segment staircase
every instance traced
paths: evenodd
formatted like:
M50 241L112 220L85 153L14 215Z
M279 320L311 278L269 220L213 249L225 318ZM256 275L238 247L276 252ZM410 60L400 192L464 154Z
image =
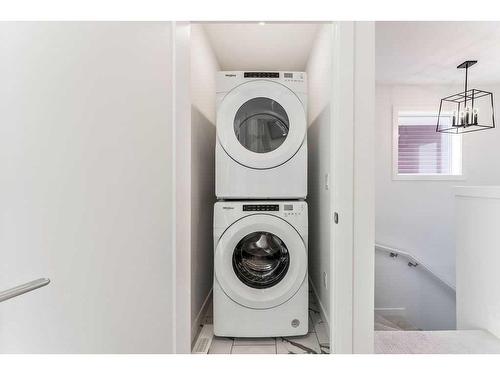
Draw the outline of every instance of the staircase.
M385 309L376 309L374 319L374 350L376 354L500 354L500 339L485 330L454 330L424 331L415 326L405 317L404 313L393 310L389 312ZM408 252L388 246L377 244L375 250L388 256L395 261L402 260L412 270L420 269L433 278L443 287L455 294L455 287L447 282L428 265Z
M481 330L469 330L425 331L420 330L411 324L404 316L398 315L384 315L376 312L374 324L375 332L375 339L374 348L376 354L500 354L500 340L488 332Z

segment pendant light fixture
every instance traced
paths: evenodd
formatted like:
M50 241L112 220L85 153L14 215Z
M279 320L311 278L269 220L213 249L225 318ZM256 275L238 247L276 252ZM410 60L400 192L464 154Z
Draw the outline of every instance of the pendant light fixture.
M457 66L457 69L465 69L465 87L464 91L441 99L440 104L436 131L444 133L458 134L495 128L494 114L493 93L476 89L470 89L468 86L468 68L477 63L477 60L468 60Z

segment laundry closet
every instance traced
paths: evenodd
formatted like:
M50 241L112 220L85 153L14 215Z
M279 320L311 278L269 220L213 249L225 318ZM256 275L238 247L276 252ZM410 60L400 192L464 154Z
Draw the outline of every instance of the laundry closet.
M349 246L349 235L352 231L352 202L342 199L349 196L349 160L341 158L343 154L349 155L349 131L343 121L350 108L352 117L352 97L347 100L334 90L335 84L340 88L351 85L338 70L343 58L339 51L343 47L338 25L330 22L302 23L261 22L189 23L189 49L191 124L189 135L190 157L190 200L182 206L189 210L191 343L193 352L226 353L333 353L332 342L337 341L339 348L344 345L341 330L346 329L352 316L351 309L334 307L352 297L352 284L340 292L336 304L331 297L352 274L334 274L334 247ZM277 221L275 235L251 239L250 247L265 240L266 246L285 247L272 265L276 275L252 286L251 275L238 275L237 254L215 262L226 263L228 277L219 275L214 284L214 250L221 240L236 248L236 241L224 237L230 230L243 237L246 233L242 222L254 216L254 223L247 223L248 227L262 224L255 216ZM234 144L235 153L227 152L233 146L221 132L216 132L217 116L238 117L238 107L265 106L273 121L268 130L271 141L260 143L251 139L253 129L242 130L242 125L235 126L239 142L255 154L253 169L243 170L244 161L238 159L239 144ZM251 82L261 82L248 97L240 93L231 98L234 110L216 111L227 93L240 84ZM224 320L225 334L213 338L214 298L218 293L228 299L217 319ZM276 166L292 164L289 171L274 173L262 165L269 162L266 153L276 158ZM273 81L286 88L274 94L281 100L268 100L273 94L264 83ZM341 212L346 216L345 232L335 232L339 213L333 210ZM303 104L305 112L303 128L295 127L300 110L297 103ZM340 256L335 268L346 269L353 259ZM306 244L304 250L285 249L286 242ZM274 152L285 141L289 156ZM232 178L237 191L233 196L227 190ZM265 293L271 287L279 294L269 298ZM305 169L302 182L296 171L301 168ZM252 117L252 108L244 108L246 117ZM346 184L337 182L344 172ZM231 220L239 224L240 228L225 222ZM234 212L250 211L240 217ZM273 312L266 321L265 310ZM248 307L249 314L238 308ZM347 167L345 172L339 168L341 164ZM341 152L334 154L336 144ZM232 168L220 165L234 163ZM222 158L224 150L230 157ZM333 322L334 310L338 321ZM271 298L275 303L265 305ZM286 278L295 272L298 276ZM269 198L266 190L272 189ZM352 51L353 45L345 47ZM333 330L340 325L339 332ZM233 216L226 214L230 209Z

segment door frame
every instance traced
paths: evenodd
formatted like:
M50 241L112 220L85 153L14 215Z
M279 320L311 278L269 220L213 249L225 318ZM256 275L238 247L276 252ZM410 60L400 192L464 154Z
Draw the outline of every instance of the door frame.
M353 22L334 22L332 27L333 37L332 65L331 136L331 169L333 185L330 198L332 226L331 234L330 267L331 278L330 299L332 305L330 311L330 338L331 352L335 354L347 354L353 352L352 334L353 328L353 171L354 134L353 130L354 118L354 98L353 93L354 73L353 68L354 56L353 39L354 31Z
M186 354L191 353L191 167L191 114L190 77L190 22L172 22L172 49L173 83L172 108L173 143L172 150L173 166L173 208L174 226L172 242L173 264L172 275L173 283L173 317L172 321L173 347L173 353Z
M330 311L330 330L331 352L336 354L359 353L373 353L374 261L374 179L373 171L374 141L375 65L375 33L374 22L333 22L332 97L331 101L332 125L331 135L333 188L331 194L332 231L330 264L333 286L330 290L332 305ZM336 212L338 216L338 223L333 219Z
M355 58L354 65L355 72L354 79L354 199L353 268L354 272L353 279L353 353L374 353L374 287L375 211L375 180L374 167L375 145L374 141L375 125L375 22L366 22L355 22L354 44L355 48L354 54Z
M333 66L331 108L332 182L331 196L332 230L330 268L334 284L330 291L330 337L332 353L373 353L374 247L374 187L373 164L374 155L375 49L374 45L375 27L374 22L343 22L332 22ZM173 22L173 74L174 78L173 105L173 160L174 235L172 240L173 262L172 274L174 302L174 317L172 323L174 353L191 353L191 289L190 277L191 269L190 194L191 188L190 171L191 139L190 128L191 115L189 85L189 44L190 22ZM339 213L338 225L334 223L334 211Z

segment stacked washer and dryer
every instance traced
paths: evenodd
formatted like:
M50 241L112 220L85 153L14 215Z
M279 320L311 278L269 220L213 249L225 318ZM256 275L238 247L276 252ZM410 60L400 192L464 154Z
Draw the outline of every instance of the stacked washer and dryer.
M302 72L226 72L218 72L217 82L216 196L218 200L214 208L214 332L216 336L239 337L268 337L305 335L308 331L308 211L305 199L307 195L307 110L306 75Z

